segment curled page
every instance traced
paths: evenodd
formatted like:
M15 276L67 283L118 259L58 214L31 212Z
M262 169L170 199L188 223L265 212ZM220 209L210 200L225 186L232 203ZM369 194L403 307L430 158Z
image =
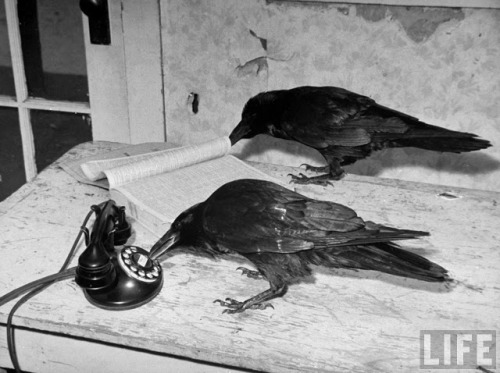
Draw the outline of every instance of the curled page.
M227 154L232 146L229 137L225 136L204 143L172 149L155 153L144 159L139 160L135 162L104 171L109 183L111 189L132 181L185 167L212 159L221 157Z
M133 145L119 144L120 148L116 150L94 156L88 157L84 162L76 161L69 166L76 169L69 171L74 171L76 175L71 174L79 180L83 177L87 181L93 182L106 178L104 171L120 166L151 158L167 150L174 148L179 148L176 144L160 142L156 143L151 142Z

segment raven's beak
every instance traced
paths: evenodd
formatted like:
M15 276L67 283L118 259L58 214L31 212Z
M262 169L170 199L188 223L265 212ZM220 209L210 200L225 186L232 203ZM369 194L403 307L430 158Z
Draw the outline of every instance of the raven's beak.
M159 241L154 244L149 253L149 257L151 260L155 260L172 248L176 246L174 245L179 241L180 235L178 232L172 233L169 230Z
M240 139L244 138L251 133L251 122L247 119L242 119L236 127L234 128L229 137L231 142L231 145L235 145Z

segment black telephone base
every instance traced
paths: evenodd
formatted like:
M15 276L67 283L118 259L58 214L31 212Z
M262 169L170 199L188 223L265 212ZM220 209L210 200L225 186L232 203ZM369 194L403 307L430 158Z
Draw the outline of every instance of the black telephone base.
M140 306L152 300L160 291L163 285L163 277L161 268L158 263L152 263L149 259L145 260L147 252L139 247L125 247L111 258L113 266L116 270L116 279L113 285L99 290L84 289L85 296L90 303L100 308L108 310L129 310Z

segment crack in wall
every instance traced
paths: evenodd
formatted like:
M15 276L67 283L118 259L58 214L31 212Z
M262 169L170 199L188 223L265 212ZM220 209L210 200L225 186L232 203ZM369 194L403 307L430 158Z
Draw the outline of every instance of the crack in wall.
M263 49L267 52L267 39L265 38L259 37L253 30L249 29L250 34L259 40L261 44Z

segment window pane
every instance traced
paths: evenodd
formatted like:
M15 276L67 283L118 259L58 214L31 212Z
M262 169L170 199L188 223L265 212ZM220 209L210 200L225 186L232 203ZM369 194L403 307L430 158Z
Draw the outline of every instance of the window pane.
M18 2L18 7L21 29L22 45L29 92L30 96L59 100L88 102L88 89L82 19L82 15L77 2L64 0L24 0Z
M0 200L1 202L26 182L21 137L17 109L5 108L0 107Z
M8 38L6 17L5 10L5 5L4 1L0 1L0 95L4 95L15 96L15 91L12 67L11 57Z
M37 169L39 173L46 167L52 163L74 146L78 144L92 140L90 118L88 115L32 110L31 115L35 144L35 153Z

